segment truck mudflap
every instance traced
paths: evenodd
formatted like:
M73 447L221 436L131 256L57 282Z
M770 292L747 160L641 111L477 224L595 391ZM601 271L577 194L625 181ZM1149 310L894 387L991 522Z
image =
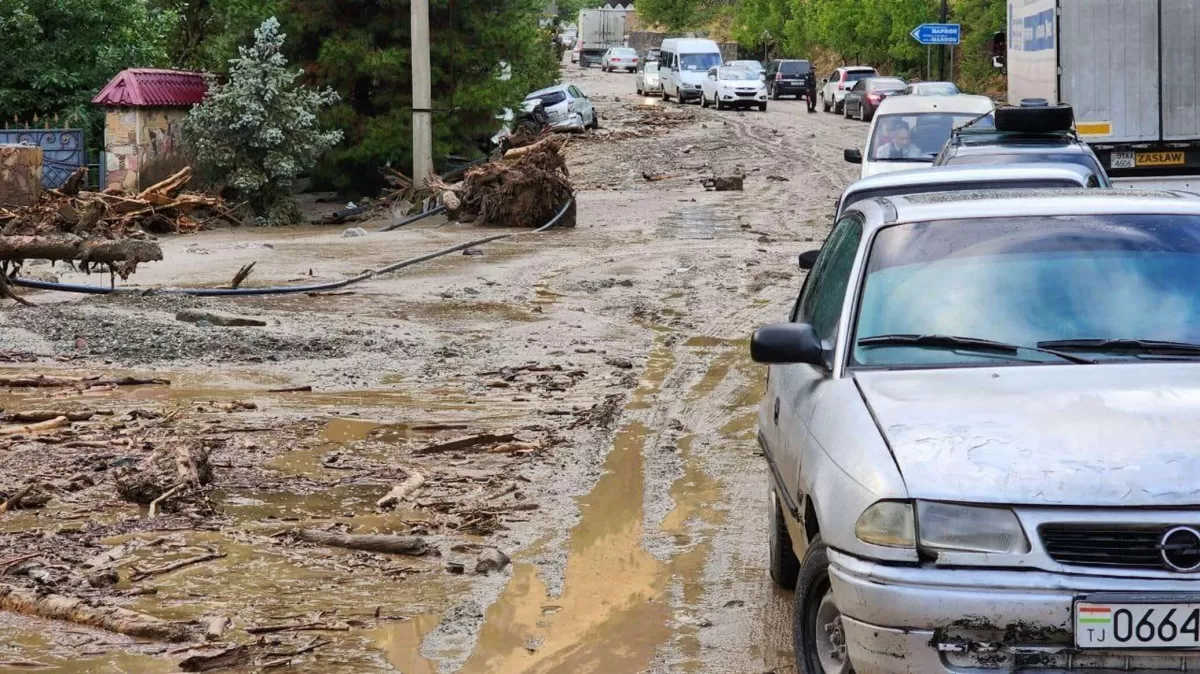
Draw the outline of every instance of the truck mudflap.
M1180 175L1189 175L1200 174L1200 144L1191 144L1184 146L1180 144L1161 145L1157 144L1138 144L1134 145L1094 145L1093 149L1111 178L1126 177Z

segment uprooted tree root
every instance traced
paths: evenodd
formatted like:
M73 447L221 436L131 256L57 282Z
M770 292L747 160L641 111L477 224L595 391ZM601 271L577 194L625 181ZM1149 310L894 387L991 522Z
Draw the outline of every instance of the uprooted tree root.
M509 151L502 160L484 164L469 170L461 184L450 186L436 179L430 181L430 188L440 193L450 215L462 222L488 226L501 226L535 228L548 223L572 197L572 188L563 151L567 141L565 135L548 136L537 143ZM568 213L559 226L574 226L574 213Z

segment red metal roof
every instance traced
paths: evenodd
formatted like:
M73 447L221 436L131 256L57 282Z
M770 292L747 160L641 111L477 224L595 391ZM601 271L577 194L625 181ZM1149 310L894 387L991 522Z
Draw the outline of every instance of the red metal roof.
M118 107L191 107L203 101L207 88L203 73L156 69L127 69L118 74L93 100L94 104Z

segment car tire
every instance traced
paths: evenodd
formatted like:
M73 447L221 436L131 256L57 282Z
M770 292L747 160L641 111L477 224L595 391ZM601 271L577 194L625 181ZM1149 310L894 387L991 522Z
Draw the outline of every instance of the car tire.
M857 116L859 121L866 121L865 105L860 103L857 109Z
M726 109L723 103L717 96L714 96L714 106L718 111Z
M852 116L847 102L843 102L842 109L843 119L851 119Z
M761 112L766 112L768 107L768 106L767 102L762 102L758 104L758 107Z
M771 87L771 96L772 100L778 101L780 99L780 95L778 91L775 87Z
M664 86L661 92L661 97L662 101L667 102L671 101L670 100L669 95L668 95L664 84Z
M822 107L824 112L827 113L831 112L831 107L829 103L825 98L823 92L820 98Z
M709 102L705 94L702 91L701 98L701 107L704 108L708 108L709 106Z
M811 542L800 569L796 585L793 624L793 644L798 674L854 674L847 652L841 615L834 602L829 577L827 548L818 535Z
M780 501L770 477L769 481L768 516L769 573L773 582L781 588L790 589L795 588L800 569L800 561L795 552Z
M591 123L586 127L590 129L595 130L600 128L598 112L597 114L593 109L592 115L592 119Z

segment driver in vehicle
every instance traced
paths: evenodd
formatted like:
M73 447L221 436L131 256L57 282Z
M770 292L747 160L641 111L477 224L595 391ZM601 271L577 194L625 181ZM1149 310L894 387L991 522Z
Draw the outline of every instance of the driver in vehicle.
M880 147L875 154L878 159L892 159L921 158L926 155L916 146L912 142L912 134L909 126L905 121L900 121L891 129L888 142Z

